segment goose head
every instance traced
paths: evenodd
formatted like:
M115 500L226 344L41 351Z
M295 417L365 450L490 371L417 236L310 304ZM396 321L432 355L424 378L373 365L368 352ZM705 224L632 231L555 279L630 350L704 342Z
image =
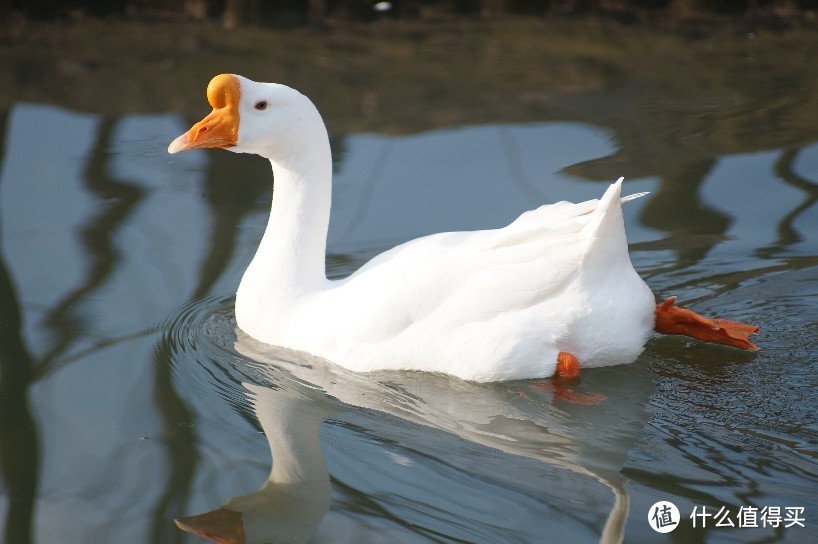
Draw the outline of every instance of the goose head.
M219 74L212 79L207 88L207 99L213 109L207 116L173 141L168 148L170 154L192 149L207 148L222 148L233 152L257 154L276 162L281 162L294 155L303 153L316 143L327 140L326 129L318 111L308 98L296 90L281 84L256 82L236 74Z

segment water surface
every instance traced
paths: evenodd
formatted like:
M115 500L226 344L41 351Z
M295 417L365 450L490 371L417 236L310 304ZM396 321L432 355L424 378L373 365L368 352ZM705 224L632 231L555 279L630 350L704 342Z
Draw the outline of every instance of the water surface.
M321 83L336 64L331 35L312 73L276 65L280 80L302 80L328 118L336 164L327 272L345 277L375 254L403 241L436 231L498 227L540 203L598 197L618 175L627 175L626 192L652 192L624 208L633 263L659 297L675 295L698 311L759 324L759 354L657 336L635 364L586 371L576 392L606 397L596 407L566 403L545 384L532 381L480 385L422 373L351 374L334 366L259 345L235 328L231 297L263 231L273 187L266 161L219 151L166 155L166 144L207 111L203 96L209 74L197 80L182 69L176 83L136 84L124 100L90 100L77 90L54 92L77 78L66 58L84 55L71 49L37 73L15 71L13 99L3 102L0 183L1 474L0 510L5 542L201 542L174 526L173 519L216 509L232 497L252 495L275 537L325 542L598 542L807 542L818 539L818 227L818 136L807 108L818 74L781 63L773 83L750 88L756 72L721 74L726 83L693 90L638 66L610 77L608 67L628 65L607 48L582 51L595 62L577 62L575 42L566 41L558 91L545 80L533 95L530 62L503 30L449 33L445 39L452 74L432 77L429 59L403 108L391 107L363 52L343 51L336 62L351 71L331 89ZM804 507L803 527L715 528L693 528L690 513L703 507L737 513L741 507ZM270 448L283 466L291 455L307 461L313 482L264 497L256 493L270 474ZM672 500L682 513L682 525L668 536L655 533L647 523L648 510L658 500ZM108 67L79 63L85 89L119 88ZM486 67L500 54L498 74L469 79L459 64L473 49ZM415 35L402 50L385 38L383 56L433 55ZM724 47L742 65L744 41L722 36ZM219 63L248 64L247 57L226 49ZM791 49L795 37L772 37L765 45ZM706 45L691 44L688 62L702 61ZM150 68L155 59L135 56L122 61ZM307 506L286 517L280 507L294 501ZM2 60L43 54L35 47ZM687 58L683 47L666 52L672 58ZM535 52L545 38L526 36ZM647 33L642 49L660 38ZM184 64L182 55L163 62Z

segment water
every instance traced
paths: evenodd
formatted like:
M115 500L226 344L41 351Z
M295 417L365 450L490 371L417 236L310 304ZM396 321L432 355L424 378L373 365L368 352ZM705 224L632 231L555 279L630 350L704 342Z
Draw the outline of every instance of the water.
M270 53L281 77L315 96L331 127L336 164L328 269L333 277L345 276L383 249L425 233L500 226L542 202L596 198L617 175L627 175L626 192L652 192L624 209L634 264L659 297L675 295L698 311L759 324L759 353L751 354L675 338L654 338L633 365L587 370L576 392L606 397L600 405L575 405L556 398L546 382L478 384L418 373L358 374L257 344L235 328L231 297L265 225L272 189L265 161L218 151L166 155L166 144L205 112L204 85L219 68L203 60L218 49L220 62L257 79L262 54L234 44L237 36L204 38L181 26L182 52L172 55L140 25L113 30L85 29L95 40L141 44L122 64L93 58L68 26L48 47L25 41L17 51L4 50L1 61L18 67L53 54L56 61L13 71L11 100L4 98L0 187L0 404L0 520L5 542L200 542L172 521L218 508L236 495L258 506L249 518L275 541L346 542L600 542L812 542L818 539L818 206L818 140L808 99L818 80L815 68L797 62L812 37L768 36L763 48L721 35L725 70L664 79L659 61L633 32L598 30L549 57L553 71L534 89L528 55L553 47L524 24L525 49L504 26L407 37L365 36L382 48L374 53L344 35L276 37L303 41L306 74L292 54ZM694 529L689 514L705 507L714 515L724 506L737 526L740 508L803 507L803 527L716 527L715 517ZM711 56L714 42L677 43L648 32L643 37L684 69ZM661 499L674 502L684 518L676 531L661 536L646 523L650 506ZM280 471L304 469L312 478L284 487L275 472L270 493L256 493L270 474L270 448ZM457 61L474 50L483 69L478 77ZM247 42L273 39L262 31L249 30ZM387 80L397 66L406 71L393 87ZM348 70L330 89L323 78ZM166 67L153 81L144 74Z

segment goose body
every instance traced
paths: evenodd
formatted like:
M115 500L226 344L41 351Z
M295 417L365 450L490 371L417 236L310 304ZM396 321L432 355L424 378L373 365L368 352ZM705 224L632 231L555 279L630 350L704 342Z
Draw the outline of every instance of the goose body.
M654 328L657 308L653 294L631 265L621 208L621 189L622 179L611 185L600 199L577 203L561 202L526 212L507 227L492 230L441 233L413 240L383 253L343 280L328 280L324 268L331 199L331 157L327 130L315 106L302 94L284 85L254 82L237 75L217 75L210 83L207 94L214 111L169 146L170 153L201 147L222 147L232 151L254 153L270 159L276 183L269 221L257 252L241 280L236 299L236 317L239 328L261 342L311 353L358 372L385 369L440 372L475 381L494 381L554 376L560 353L568 353L585 367L629 363L636 359Z
M654 296L635 272L628 257L619 198L619 183L611 187L601 202L561 203L532 210L504 229L441 233L413 240L381 254L344 280L332 281L321 278L307 291L268 281L271 262L281 255L261 247L244 275L237 293L236 312L238 327L262 342L309 352L356 371L399 369L445 372L467 380L494 381L554 375L558 352L571 351L588 367L634 361L653 329ZM273 215L268 233L277 232Z

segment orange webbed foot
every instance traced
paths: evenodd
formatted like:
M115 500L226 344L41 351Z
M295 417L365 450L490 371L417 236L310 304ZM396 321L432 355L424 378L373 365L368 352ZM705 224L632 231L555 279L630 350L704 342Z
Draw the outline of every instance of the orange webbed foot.
M567 352L559 352L557 356L557 363L554 376L555 381L560 381L564 382L569 381L578 381L580 376L580 363L576 356Z
M597 394L576 393L571 386L580 383L580 363L576 356L567 352L560 352L557 357L557 364L553 378L549 380L541 380L535 383L533 387L541 391L553 393L554 397L566 402L573 404L586 405L597 405L605 399L605 395Z
M756 326L723 319L709 319L692 311L675 306L676 297L669 297L663 303L656 306L655 315L655 330L663 334L688 336L706 342L714 342L742 349L755 351L759 348L749 341L749 337L760 329Z

